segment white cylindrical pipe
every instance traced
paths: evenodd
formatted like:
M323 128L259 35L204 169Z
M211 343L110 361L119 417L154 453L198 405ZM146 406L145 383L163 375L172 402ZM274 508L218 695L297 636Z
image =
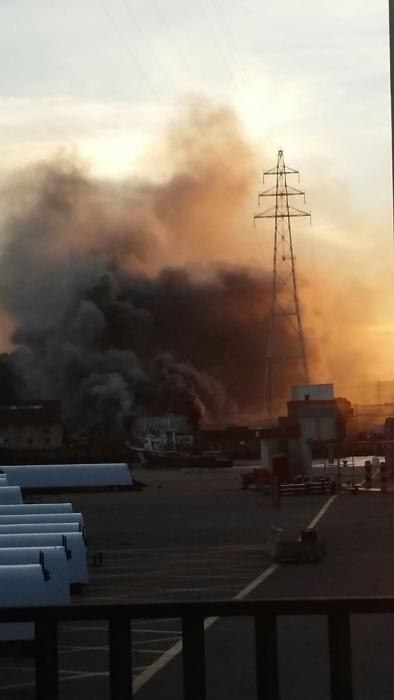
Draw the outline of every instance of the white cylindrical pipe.
M74 585L83 585L88 583L87 553L84 539L82 534L78 532L70 532L63 535L60 533L46 533L48 532L35 533L29 533L19 534L0 534L0 549L5 548L28 547L38 547L65 546L70 558L67 561L69 569L70 583Z
M43 567L37 563L36 564L14 565L2 565L0 568L0 598L2 606L7 607L12 607L37 605L39 601L43 599L44 581Z
M9 514L5 515L0 512L0 525L15 524L46 524L55 523L59 524L64 523L75 523L80 524L82 529L84 529L84 520L81 513L43 513Z
M62 488L71 487L75 488L109 486L131 486L133 482L130 466L126 463L113 463L107 464L102 463L98 464L77 464L25 465L10 465L2 466L10 485L17 485L23 488L35 489L46 488Z
M35 606L60 605L69 602L69 592L65 580L58 582L59 585L50 584L42 564L11 564L7 565L0 565L0 598L2 607L18 607ZM0 640L34 639L34 623L0 623Z
M21 490L19 486L5 486L0 489L0 505L9 505L22 504L23 500Z
M80 523L24 523L22 524L0 524L0 534L7 534L42 533L60 533L65 534L69 532L81 532L81 527Z
M50 574L50 578L48 582L48 588L56 587L55 592L59 593L63 590L62 604L69 603L70 574L65 549L63 546L45 546L43 547L26 547L0 548L0 566L4 565L27 564L36 564L41 563L40 554L42 553L44 557L44 565Z
M12 514L19 515L27 514L56 513L72 513L73 509L71 503L20 503L22 504L10 505L0 505L0 515L8 515Z

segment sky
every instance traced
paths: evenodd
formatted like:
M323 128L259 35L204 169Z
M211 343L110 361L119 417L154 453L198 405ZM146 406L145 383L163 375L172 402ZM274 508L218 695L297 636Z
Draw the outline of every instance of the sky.
M297 250L307 263L326 255L360 276L391 274L394 261L392 237L391 162L388 20L388 0L270 0L129 0L68 0L67 4L45 0L1 0L0 5L0 178L28 163L60 153L71 153L86 162L94 175L116 179L135 173L142 175L148 161L151 175L158 140L185 101L196 97L234 108L263 168L273 166L278 148L283 148L288 164L300 170L314 225ZM394 301L389 298L375 328L380 343L394 342ZM256 169L256 193L261 186L260 172Z
M69 0L65 5L46 0L0 2L0 84L1 168L8 168L62 148L76 151L100 173L116 177L137 166L138 158L185 98L196 95L235 107L247 131L266 155L282 147L309 181L318 181L321 174L341 179L356 203L364 202L367 191L371 210L388 207L390 194L389 173L389 111L388 4L386 0L332 0L267 1L263 0L187 0Z

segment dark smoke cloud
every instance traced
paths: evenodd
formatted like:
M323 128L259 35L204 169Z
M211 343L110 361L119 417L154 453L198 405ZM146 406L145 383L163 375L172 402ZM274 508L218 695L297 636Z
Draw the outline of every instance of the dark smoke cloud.
M115 268L112 263L90 256L81 260L74 257L51 265L49 273L61 290L60 297L43 284L41 298L38 288L31 297L29 283L19 290L16 307L12 292L10 300L4 287L1 296L9 311L19 310L19 321L11 339L19 348L3 362L13 372L7 383L15 389L15 398L62 398L68 422L75 425L120 424L124 416L134 413L185 413L192 418L224 419L243 411L256 410L261 402L262 380L258 369L264 356L264 332L267 292L266 280L259 271L227 268L212 271L210 279L201 281L185 270L165 269L152 279ZM80 272L82 268L89 271L83 282Z
M0 357L1 401L54 398L62 399L67 424L73 428L105 427L120 430L125 416L149 413L182 413L194 420L219 420L261 413L266 326L271 284L260 268L218 262L217 258L238 251L233 221L249 188L250 154L229 114L221 112L194 120L172 137L176 170L163 185L135 182L112 185L92 180L75 164L65 161L42 164L19 175L7 191L7 213L3 226L3 249L0 261L0 306L15 322L11 340L16 350ZM233 178L227 171L228 155L239 160Z

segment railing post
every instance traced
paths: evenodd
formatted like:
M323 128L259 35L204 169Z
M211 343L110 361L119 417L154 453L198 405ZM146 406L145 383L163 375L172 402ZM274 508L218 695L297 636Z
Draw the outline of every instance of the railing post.
M131 635L131 620L128 618L124 619L110 619L108 623L109 651L110 685L110 696L111 700L130 700L132 697L132 680Z
M57 623L46 620L40 620L35 623L35 659L36 681L36 700L58 699L58 658L57 635Z
M330 676L331 696L332 700L353 700L352 675L351 641L350 620L350 615L347 613L331 613L328 617L329 645L330 671Z
M256 665L257 691L257 696L258 700L279 700L279 681L278 666L277 643L277 619L275 614L255 615L255 643Z
M204 619L201 617L188 617L182 618L183 658L183 674L184 700L206 700L205 659Z

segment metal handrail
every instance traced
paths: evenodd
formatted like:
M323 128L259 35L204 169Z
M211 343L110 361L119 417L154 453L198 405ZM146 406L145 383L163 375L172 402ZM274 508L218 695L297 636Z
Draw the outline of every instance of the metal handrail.
M383 614L394 613L394 596L372 597L318 597L305 599L295 598L268 598L261 600L201 601L183 602L124 603L92 604L75 604L67 606L4 607L0 609L0 622L40 621L55 620L59 622L81 620L106 620L128 617L132 619L182 617L193 615L205 617L255 616L260 614L291 615L323 615L336 612L345 612L349 614Z
M278 667L277 618L283 615L324 615L328 621L328 630L331 696L332 700L353 700L350 616L354 614L383 614L394 613L394 597L355 597L348 598L279 599L249 600L102 604L19 608L0 608L0 622L13 622L30 621L36 624L36 700L58 700L58 651L57 628L60 622L91 620L104 620L108 622L109 653L109 667L111 700L128 700L132 699L131 622L138 619L181 618L182 624L184 700L206 700L205 661L205 642L204 619L214 617L254 617L255 635L257 692L257 700L279 700L279 690L280 680Z

